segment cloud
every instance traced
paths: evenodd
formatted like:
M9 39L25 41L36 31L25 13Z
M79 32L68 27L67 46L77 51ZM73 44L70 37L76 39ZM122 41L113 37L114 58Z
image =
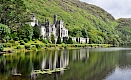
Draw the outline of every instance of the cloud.
M131 0L80 0L91 4L92 4L96 5L104 9L108 12L112 14L115 18L131 18L131 4L130 6Z

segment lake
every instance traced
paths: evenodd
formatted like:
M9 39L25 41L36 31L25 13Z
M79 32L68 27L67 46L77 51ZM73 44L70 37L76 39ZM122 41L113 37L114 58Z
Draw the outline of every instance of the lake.
M85 49L69 50L51 51L47 51L49 50L34 52L36 51L30 52L23 52L15 53L8 55L0 55L0 80L130 80L131 78L131 48L115 47L111 47L113 48L103 48Z

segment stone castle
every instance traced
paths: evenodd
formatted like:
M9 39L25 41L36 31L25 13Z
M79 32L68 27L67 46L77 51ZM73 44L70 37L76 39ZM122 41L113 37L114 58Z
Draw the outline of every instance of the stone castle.
M37 18L35 16L33 12L31 15L31 18L32 22L30 22L31 27L32 26L36 26L35 25L39 26L41 34L44 39L49 38L50 40L52 33L55 37L55 43L57 40L58 36L60 36L62 41L67 40L69 38L68 34L68 30L69 29L65 28L64 23L62 20L57 20L57 15L54 15L54 22L52 25L46 18L45 22L41 23L39 23ZM89 38L79 38L81 37L78 38L72 37L73 41L81 43L89 43Z

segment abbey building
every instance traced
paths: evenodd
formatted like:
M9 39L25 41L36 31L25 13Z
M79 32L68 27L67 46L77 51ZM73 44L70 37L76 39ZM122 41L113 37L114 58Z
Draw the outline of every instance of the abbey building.
M68 30L69 29L65 28L64 23L62 20L57 20L57 15L54 15L54 20L53 24L51 23L46 19L45 22L41 23L38 22L38 20L32 12L31 17L32 22L30 22L31 27L32 26L36 26L35 25L39 26L41 34L41 36L45 39L48 37L50 40L52 33L55 37L55 43L57 40L58 36L60 36L63 42L64 39L68 39L69 38L68 34ZM88 43L89 42L89 38L78 38L80 39L73 37L72 39L76 42L84 43Z

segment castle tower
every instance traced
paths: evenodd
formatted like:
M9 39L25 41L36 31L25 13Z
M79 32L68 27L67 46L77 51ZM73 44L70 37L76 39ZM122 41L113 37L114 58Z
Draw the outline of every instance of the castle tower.
M57 15L55 13L54 18L54 25L57 21Z
M32 27L33 26L38 25L38 20L36 18L34 13L31 13L30 15L32 22L30 23Z

